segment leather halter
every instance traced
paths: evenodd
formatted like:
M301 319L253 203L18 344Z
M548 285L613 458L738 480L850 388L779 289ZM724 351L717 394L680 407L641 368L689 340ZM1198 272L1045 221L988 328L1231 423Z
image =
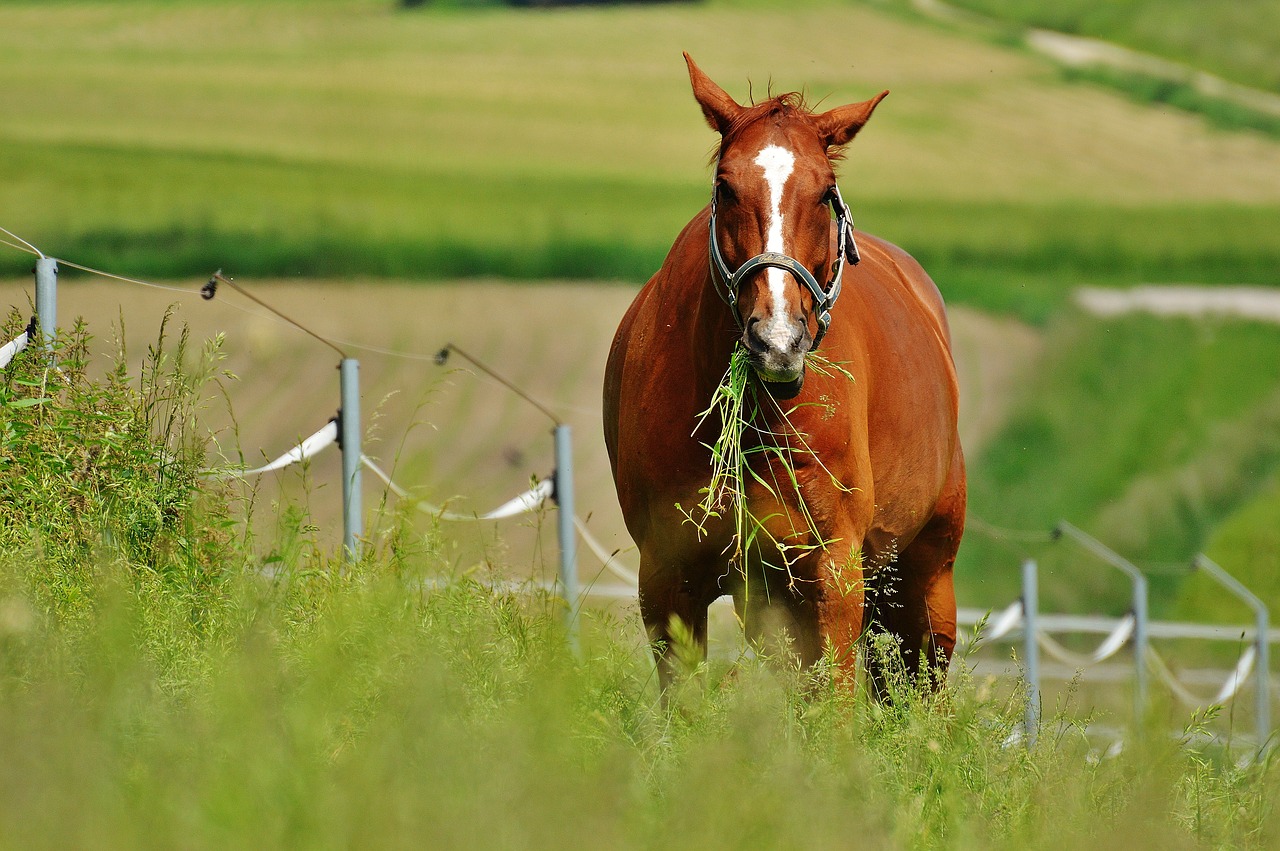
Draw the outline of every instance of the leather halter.
M825 290L820 286L810 271L794 258L786 254L766 251L747 260L736 271L730 270L719 247L716 229L716 200L713 193L709 231L709 251L712 279L718 292L729 306L739 329L744 327L737 306L737 290L747 277L761 268L772 267L789 272L812 293L819 329L813 341L811 351L817 349L831 322L830 312L840 293L845 260L854 266L861 260L854 238L852 216L837 187L833 187L829 203L836 218L838 235L837 256L832 268L832 275Z

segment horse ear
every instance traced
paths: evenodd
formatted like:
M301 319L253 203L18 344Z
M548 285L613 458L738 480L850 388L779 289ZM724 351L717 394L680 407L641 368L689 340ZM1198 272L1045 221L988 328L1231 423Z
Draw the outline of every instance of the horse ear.
M890 92L886 90L873 98L863 102L837 107L814 118L820 133L828 147L839 147L850 141L866 123L877 105Z
M734 120L742 112L742 107L698 67L686 51L684 57L686 61L694 95L699 104L710 127L723 135L729 130Z

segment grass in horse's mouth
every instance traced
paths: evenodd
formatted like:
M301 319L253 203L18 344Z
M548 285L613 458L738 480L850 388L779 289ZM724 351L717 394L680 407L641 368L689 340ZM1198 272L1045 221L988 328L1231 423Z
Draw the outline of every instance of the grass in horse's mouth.
M791 569L802 556L835 543L822 536L807 506L796 475L796 456L806 454L827 470L810 447L805 435L793 424L790 416L799 406L784 408L765 390L750 364L748 351L741 344L733 348L728 369L714 393L710 406L699 416L694 431L695 436L709 420L720 419L721 430L713 443L703 443L711 451L711 474L708 486L700 490L704 498L690 510L675 504L701 536L707 534L708 521L732 515L735 531L726 551L730 568L741 573L746 597L749 593L747 557L754 552L763 566L785 571L790 585L796 581ZM779 539L764 524L778 515L757 516L747 507L746 490L750 478L780 502L790 495L802 521L798 525L793 515L786 516L791 532ZM812 351L806 357L806 365L825 377L837 374L855 380L848 369ZM782 432L776 431L765 422L764 406L771 406L779 415ZM850 490L827 471L836 487Z

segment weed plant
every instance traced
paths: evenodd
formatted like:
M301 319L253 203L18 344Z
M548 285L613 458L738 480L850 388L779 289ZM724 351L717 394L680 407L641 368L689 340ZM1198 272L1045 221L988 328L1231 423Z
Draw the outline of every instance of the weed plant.
M202 381L218 377L216 346L195 353L180 334L172 353L157 345L138 377L118 365L99 380L87 369L90 341L82 325L58 344L55 367L39 347L23 352L4 374L0 539L0 848L432 847L611 848L728 847L1009 848L1077 846L1267 847L1280 836L1273 805L1277 770L1268 762L1242 764L1153 736L1114 759L1101 758L1079 729L1051 717L1033 747L1017 740L1022 702L958 672L936 695L919 690L896 671L883 704L835 686L826 662L807 672L759 658L712 665L664 710L633 615L585 614L581 655L568 650L559 602L539 593L496 592L479 575L448 575L433 537L420 537L395 520L372 534L365 559L340 563L299 534L256 543L239 520L240 492L199 475L207 445L198 428Z

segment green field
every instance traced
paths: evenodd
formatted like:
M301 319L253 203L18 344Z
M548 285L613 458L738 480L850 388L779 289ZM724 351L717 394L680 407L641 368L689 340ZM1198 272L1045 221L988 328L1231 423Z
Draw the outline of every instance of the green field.
M1280 4L1273 0L1244 0L1240 2L1206 4L1195 0L1119 0L1103 3L1086 0L1066 0L1049 4L1023 0L950 0L951 4L1003 21L1103 39L1197 67L1240 83L1280 92Z
M559 604L543 596L489 591L484 574L458 575L445 565L438 537L421 535L395 515L372 527L366 558L343 565L316 548L296 507L285 511L275 530L255 530L238 519L243 491L198 476L208 448L197 424L204 389L221 364L216 346L184 359L172 338L136 376L123 359L107 379L88 379L83 333L72 333L59 353L62 380L44 391L42 353L23 352L0 386L0 408L6 416L0 493L11 508L0 521L0 847L369 848L432 847L633 848L849 845L878 848L1056 848L1064 845L1270 847L1278 837L1275 763L1240 764L1198 737L1210 719L1192 719L1172 744L1156 731L1115 758L1102 758L1066 706L1046 712L1044 733L1033 748L1009 739L1021 721L1021 701L963 676L934 697L898 682L889 704L834 689L825 664L808 674L744 657L731 675L717 662L660 706L646 650L634 627L597 614L582 618L580 655L568 650ZM270 533L259 552L254 532Z
M689 49L735 96L799 87L827 103L858 99L887 86L893 93L842 169L845 191L861 226L898 242L922 257L953 299L1042 319L1080 275L1110 283L1156 280L1280 283L1280 145L1206 128L1198 119L1142 108L1056 80L1046 67L1012 50L960 38L866 7L819 3L781 11L749 4L535 11L394 10L391 3L352 0L319 4L209 2L7 4L0 39L0 86L7 118L0 130L0 223L56 255L148 275L206 274L218 266L246 275L345 277L355 274L436 279L468 275L643 280L708 193L706 155L712 141L690 96L679 51ZM0 271L18 274L27 260L5 252Z
M1006 425L970 466L971 515L990 524L1013 529L1047 531L1063 519L1085 528L1131 559L1158 568L1151 582L1152 606L1158 617L1178 614L1196 620L1247 622L1247 611L1205 584L1183 591L1184 571L1158 570L1188 564L1197 551L1212 551L1273 604L1280 604L1262 552L1239 552L1250 535L1240 524L1249 515L1260 544L1269 539L1269 526L1256 508L1234 522L1235 552L1218 543L1217 525L1274 486L1280 466L1280 442L1275 438L1280 411L1280 389L1275 372L1260 365L1275 363L1280 347L1280 327L1260 323L1139 317L1101 320L1064 310L1051 322L1034 384L1024 389ZM1005 566L1030 553L1040 558L1049 574L1042 591L1048 610L1090 611L1128 608L1125 579L1111 570L1082 568L1080 554L1064 544L1038 547L976 531L968 535L957 572L968 599L1012 599L1018 592L1016 573ZM1193 595L1177 605L1180 594Z
M1126 589L1039 535L1066 518L1150 569L1156 615L1236 623L1246 616L1182 567L1203 550L1280 607L1275 516L1280 507L1280 327L1228 319L1093 318L1070 303L1077 287L1165 283L1280 285L1280 141L1074 83L1024 51L920 21L890 4L726 2L549 10L397 8L391 1L3 2L0 6L0 224L64 259L174 283L184 294L127 288L62 270L61 318L86 317L93 342L73 342L52 374L28 351L0 383L0 847L704 846L1039 847L1272 847L1280 837L1274 765L1249 766L1191 736L1166 749L1166 722L1199 724L1157 704L1148 743L1106 760L1078 726L1100 703L1078 691L1034 750L1006 744L1021 705L992 683L962 678L939 700L906 693L891 707L833 693L822 669L810 676L747 660L729 677L723 653L673 712L660 708L635 611L588 614L581 657L565 650L558 604L538 594L492 593L486 581L549 576L554 543L545 517L500 532L439 529L366 482L371 555L357 566L335 561L337 453L251 487L225 487L196 475L206 464L274 456L334 413L333 353L257 314L229 292L203 303L194 290L218 267L328 335L409 355L360 350L371 452L423 495L485 509L551 468L545 420L476 375L431 367L430 354L449 339L477 353L574 424L580 503L596 533L627 546L599 436L599 375L610 335L630 295L708 196L711 137L687 88L682 49L737 97L798 88L827 105L892 91L840 169L858 225L907 247L932 273L958 317L969 403L971 520L957 570L962 604L998 608L1016 596L1019 560L1041 558L1043 608L1122 613ZM1264 86L1274 2L1241 25L1223 8L1210 28L1185 3L1171 6L1167 31L1146 43L1154 3L1059 4L1059 27L1109 37ZM225 331L226 375L210 385L194 343L159 363L142 358L168 302L203 340ZM26 322L31 256L0 245L0 276L11 297L3 343ZM1011 22L1044 24L1020 4L965 0ZM1203 726L1227 736L1248 726L1234 708Z

